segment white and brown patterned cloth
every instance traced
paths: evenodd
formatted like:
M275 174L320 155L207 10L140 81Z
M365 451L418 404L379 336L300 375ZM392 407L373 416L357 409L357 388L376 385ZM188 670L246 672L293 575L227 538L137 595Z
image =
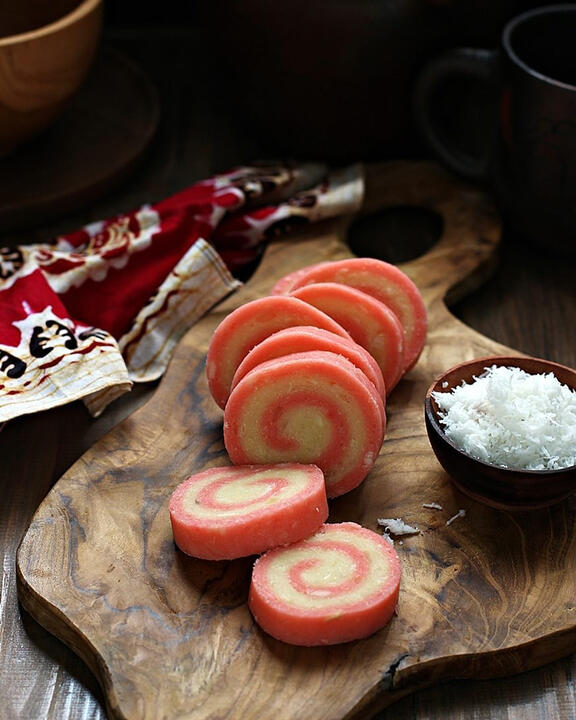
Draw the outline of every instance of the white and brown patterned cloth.
M143 206L132 212L87 226L80 230L42 244L0 249L0 422L81 399L93 415L98 415L112 400L130 389L133 383L153 380L162 376L177 341L208 310L242 284L239 280L257 263L268 239L282 235L297 225L358 211L363 199L363 178L360 165L329 173L320 165L297 166L260 164L236 169L200 182L156 204Z

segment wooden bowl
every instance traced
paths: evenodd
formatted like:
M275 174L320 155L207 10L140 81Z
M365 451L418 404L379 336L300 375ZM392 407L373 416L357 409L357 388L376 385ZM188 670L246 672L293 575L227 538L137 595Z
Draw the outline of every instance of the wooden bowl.
M34 0L3 0L0 4L0 156L4 155L48 126L62 110L66 101L80 85L92 63L98 45L102 23L102 0L57 0L41 3Z
M531 357L484 357L455 366L437 378L428 389L425 399L425 422L430 443L440 463L456 486L470 497L493 507L512 510L525 510L545 507L561 501L571 495L576 489L576 466L556 470L540 471L507 469L478 460L458 448L445 434L439 420L437 404L431 394L435 392L448 392L463 382L470 383L489 366L516 366L530 374L553 373L559 381L572 389L576 389L576 371L563 365Z

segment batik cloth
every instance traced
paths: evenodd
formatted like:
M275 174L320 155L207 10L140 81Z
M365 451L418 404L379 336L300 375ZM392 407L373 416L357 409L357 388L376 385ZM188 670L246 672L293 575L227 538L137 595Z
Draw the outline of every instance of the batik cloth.
M329 173L321 165L277 166L259 164L234 170L197 183L171 197L40 244L0 249L0 423L23 414L36 412L80 399L95 417L114 399L131 388L133 383L155 380L163 374L177 341L207 311L242 284L239 279L255 266L268 239L287 233L294 226L357 211L362 202L363 188L361 168L356 166Z

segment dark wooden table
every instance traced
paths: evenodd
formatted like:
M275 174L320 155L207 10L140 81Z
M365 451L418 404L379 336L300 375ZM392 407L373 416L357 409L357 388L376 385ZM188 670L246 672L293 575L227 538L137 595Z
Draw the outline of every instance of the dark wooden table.
M90 419L80 403L9 422L0 434L0 551L4 560L0 595L0 717L6 720L104 719L102 696L96 681L82 662L19 607L15 583L15 552L35 510L57 479L95 440L146 401L154 391L154 386L141 388L116 402L97 420ZM168 28L140 31L115 31L106 41L136 59L160 88L163 115L159 133L144 163L122 187L85 209L32 231L0 235L2 241L11 243L38 240L162 197L212 173L269 154L272 150L231 122L224 104L215 102L215 96L226 91L210 84L209 64L198 48L199 71L189 71L194 38L187 29ZM545 250L529 248L509 231L505 233L499 265L491 279L478 291L452 309L467 324L494 339L525 352L576 367L576 286L575 259L550 256ZM492 681L455 681L415 693L379 714L377 720L434 720L493 720L568 719L576 717L576 655L523 675ZM389 237L388 245L379 249L386 260L405 261L433 236L434 226L427 217L416 217L400 212L377 217L357 228L352 237L358 248L370 242L371 233Z

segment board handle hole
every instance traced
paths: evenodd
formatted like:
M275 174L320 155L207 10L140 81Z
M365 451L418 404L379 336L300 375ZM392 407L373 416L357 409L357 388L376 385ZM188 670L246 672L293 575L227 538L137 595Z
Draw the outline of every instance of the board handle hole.
M371 257L395 264L407 262L423 255L439 240L443 232L443 218L437 213L424 207L404 206L397 206L383 209L371 215L357 219L350 227L348 235L348 244L353 253L361 257Z

